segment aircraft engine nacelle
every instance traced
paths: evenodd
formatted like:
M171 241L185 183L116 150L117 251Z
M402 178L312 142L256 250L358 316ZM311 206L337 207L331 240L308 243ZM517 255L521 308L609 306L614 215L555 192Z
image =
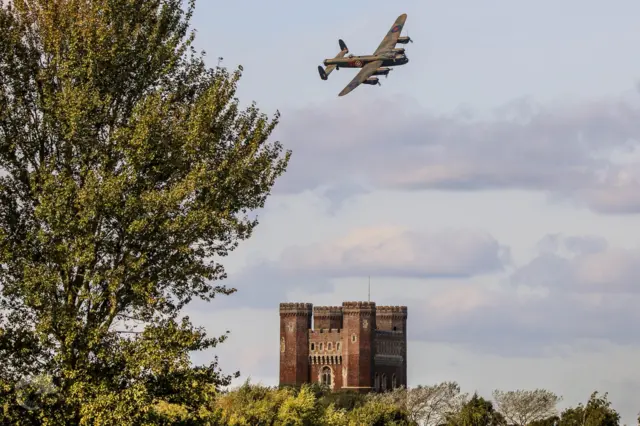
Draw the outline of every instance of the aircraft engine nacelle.
M380 84L379 83L379 79L375 77L369 77L368 79L363 82L363 84L374 85Z
M393 50L395 54L398 54L403 55L405 52L405 48L394 48Z
M397 43L402 44L406 44L412 41L408 36L403 36L398 38Z
M384 67L380 67L382 68L378 68L372 75L384 75L384 76L388 75L391 69L392 68Z

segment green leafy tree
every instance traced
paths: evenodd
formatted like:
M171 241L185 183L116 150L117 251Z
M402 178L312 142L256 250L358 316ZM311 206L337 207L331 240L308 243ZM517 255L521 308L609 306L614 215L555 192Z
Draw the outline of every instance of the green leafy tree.
M569 408L562 412L557 426L619 426L620 422L620 416L618 412L611 407L611 403L608 399L608 393L606 393L600 397L597 391L592 393L589 400L586 405L580 404L577 407Z
M321 407L317 402L313 391L308 386L304 386L296 395L288 398L284 402L278 409L277 418L278 424L294 426L301 426L319 424L324 413Z
M236 390L219 395L214 404L216 414L217 424L233 426L236 425L273 425L277 421L279 411L288 399L295 398L298 391L291 388L274 389L257 384L251 384L248 379L243 385Z
M560 419L561 418L557 415L549 417L539 420L533 421L528 425L531 426L557 426L559 423Z
M348 425L359 426L404 426L417 425L417 423L410 421L406 411L401 407L376 399L370 399L364 404L356 407L348 413Z
M182 0L14 0L0 7L0 321L0 401L6 421L18 424L48 420L50 424L141 424L166 412L196 421L211 413L204 411L220 386L228 384L231 377L220 372L216 364L193 367L188 353L213 347L226 337L212 338L181 316L182 308L194 298L206 300L235 291L219 283L227 276L218 259L229 254L258 224L253 212L263 206L276 179L284 172L290 156L279 143L268 140L280 117L267 118L253 103L242 110L235 95L242 70L209 69L193 48L194 33L188 30L195 3L190 0L185 11ZM30 410L17 403L20 382L44 375L50 375L57 394L42 399L39 409Z
M465 403L461 407L459 411L449 416L446 424L450 426L506 426L506 421L502 415L494 409L492 402L481 397L475 392L474 395Z

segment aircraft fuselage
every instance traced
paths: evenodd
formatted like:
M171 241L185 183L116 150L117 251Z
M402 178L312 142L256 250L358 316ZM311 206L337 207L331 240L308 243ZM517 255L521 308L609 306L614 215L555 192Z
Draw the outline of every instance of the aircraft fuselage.
M324 66L334 65L340 68L361 68L368 63L380 60L384 62L380 65L386 67L403 65L409 62L409 60L405 55L401 55L391 58L381 55L365 55L363 56L358 56L338 58L326 59L324 61Z

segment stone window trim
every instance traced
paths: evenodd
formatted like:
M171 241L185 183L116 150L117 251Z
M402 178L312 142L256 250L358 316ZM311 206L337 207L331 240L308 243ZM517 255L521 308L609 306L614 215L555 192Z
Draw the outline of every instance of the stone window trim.
M334 374L333 370L330 366L326 365L320 369L319 380L320 378L319 382L323 385L332 388L334 387Z

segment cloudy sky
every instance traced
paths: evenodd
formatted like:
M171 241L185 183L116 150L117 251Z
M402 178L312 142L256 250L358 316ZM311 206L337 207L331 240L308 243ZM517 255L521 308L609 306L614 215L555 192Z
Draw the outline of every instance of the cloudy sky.
M236 295L190 306L189 315L213 335L230 329L232 337L213 353L197 354L196 361L205 363L215 352L226 372L240 370L243 377L275 386L278 380L278 304L284 300L326 305L367 298L367 276L371 276L372 299L379 304L404 304L409 308L409 364L410 386L456 379L466 391L490 395L491 389L547 388L564 396L563 406L586 401L593 390L606 391L629 425L640 409L640 327L640 148L640 61L639 2L630 0L608 3L597 0L472 1L349 1L298 2L291 0L216 2L200 1L193 24L198 30L198 48L206 50L210 66L221 56L225 66L246 68L239 93L242 102L254 100L270 115L279 109L283 119L275 137L293 152L291 164L263 211L257 233L225 261ZM400 13L408 13L406 28L414 43L406 46L410 63L393 71L380 87L362 86L343 99L336 96L355 74L341 69L322 82L315 67L339 51L337 40L342 37L355 55L371 53Z

